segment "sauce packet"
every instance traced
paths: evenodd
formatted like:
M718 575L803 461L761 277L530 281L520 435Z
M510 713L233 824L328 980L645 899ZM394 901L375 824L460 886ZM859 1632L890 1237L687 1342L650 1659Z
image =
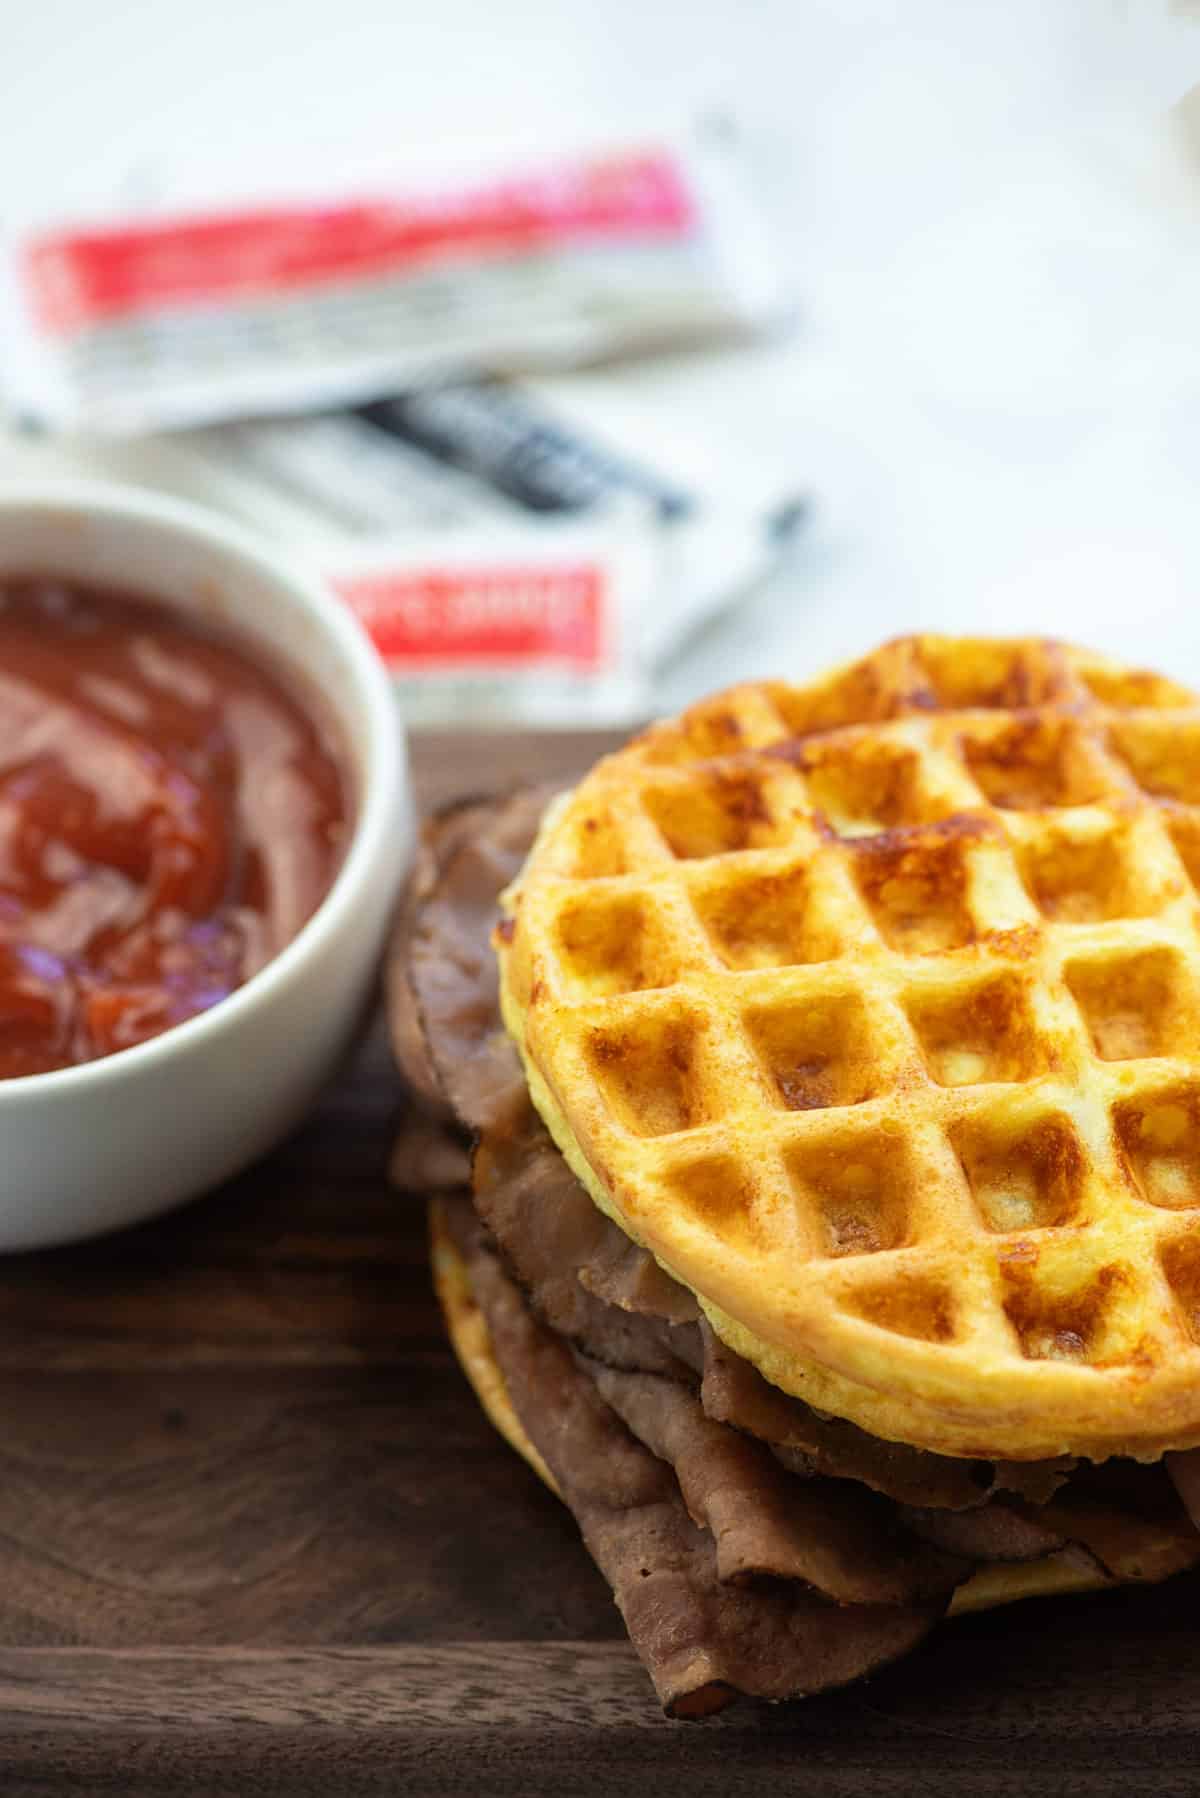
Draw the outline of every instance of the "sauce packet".
M780 311L782 295L735 132L714 124L630 141L527 153L468 150L388 157L307 178L295 172L220 184L212 167L169 175L158 200L137 205L103 196L69 212L10 215L0 247L0 393L16 417L48 429L118 437L267 412L303 411L412 386L433 371L484 365L507 370L567 367L620 354L752 331Z
M435 528L403 489L394 508L371 511L376 528L351 530L344 514L270 479L256 480L249 459L194 454L193 437L205 436L215 454L223 431L108 442L72 438L34 446L33 457L54 477L104 478L154 488L234 516L274 543L299 571L328 585L356 613L392 676L407 724L528 727L629 725L650 713L648 671L639 644L640 623L660 602L665 574L662 535L638 506L624 502L591 514L529 520L481 509L459 528Z
M378 567L393 542L402 568L416 555L431 568L462 543L483 552L498 530L509 548L524 540L539 566L541 538L553 546L564 525L590 523L595 544L642 533L651 540L655 574L621 631L622 654L637 665L626 692L669 659L685 639L771 571L806 514L806 491L794 473L700 431L685 432L599 378L505 379L481 375L432 380L397 395L311 416L250 420L167 435L123 448L128 472L237 513L281 538L335 586L368 549Z
M534 535L499 526L460 535L432 550L427 540L394 538L344 551L331 583L360 618L393 676L409 724L504 725L554 726L624 724L645 712L648 696L635 641L637 616L653 599L660 573L655 540L632 518L623 526L551 526Z

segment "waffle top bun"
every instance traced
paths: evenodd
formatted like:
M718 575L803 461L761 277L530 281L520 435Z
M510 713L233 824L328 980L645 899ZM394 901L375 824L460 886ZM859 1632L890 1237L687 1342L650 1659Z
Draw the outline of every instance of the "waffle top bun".
M548 815L497 931L505 1020L523 1055L535 1104L597 1203L696 1293L718 1334L780 1387L886 1438L965 1457L1146 1456L1200 1442L1200 903L1200 700L1176 684L1056 643L916 638L898 641L812 685L747 684L700 704L604 760Z

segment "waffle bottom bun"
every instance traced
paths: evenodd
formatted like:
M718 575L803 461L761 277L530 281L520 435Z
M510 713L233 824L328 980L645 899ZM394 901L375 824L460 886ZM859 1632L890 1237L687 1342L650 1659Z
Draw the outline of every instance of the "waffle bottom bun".
M430 1205L430 1237L433 1280L454 1352L488 1419L508 1444L522 1457L556 1497L562 1497L554 1477L524 1429L510 1399L504 1376L496 1359L486 1320L474 1297L467 1265L446 1227L438 1202ZM979 1569L955 1592L947 1615L956 1616L1029 1598L1062 1595L1097 1590L1113 1584L1099 1571L1084 1566L1068 1551L1062 1551L1035 1562L990 1564Z

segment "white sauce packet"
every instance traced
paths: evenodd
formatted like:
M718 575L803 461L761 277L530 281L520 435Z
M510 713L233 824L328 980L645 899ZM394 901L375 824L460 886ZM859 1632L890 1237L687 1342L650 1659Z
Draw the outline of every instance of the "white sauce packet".
M10 216L0 247L0 393L16 416L44 428L118 437L255 414L304 411L410 386L433 371L478 366L508 369L559 368L627 352L750 331L779 312L783 298L734 133L704 126L630 142L526 154L405 157L308 179L293 173L251 186L233 179L219 192L212 169L174 175L160 200L139 208L104 196L68 211Z
M806 512L805 489L792 473L714 435L684 431L592 376L549 379L446 378L359 406L309 416L251 420L168 435L112 450L132 474L237 513L286 542L335 585L363 548L401 541L431 566L462 544L484 546L496 531L536 546L566 525L592 523L597 543L612 533L600 528L615 520L622 538L639 529L654 541L655 576L622 631L622 653L636 662L636 682L667 660L683 640L772 570Z
M499 527L467 533L435 549L422 538L385 539L344 553L330 581L363 623L394 678L410 724L447 723L467 728L487 724L577 725L625 723L645 710L647 696L635 643L635 618L652 600L660 575L656 542L635 520L624 528L615 520L606 527L547 526L535 534Z

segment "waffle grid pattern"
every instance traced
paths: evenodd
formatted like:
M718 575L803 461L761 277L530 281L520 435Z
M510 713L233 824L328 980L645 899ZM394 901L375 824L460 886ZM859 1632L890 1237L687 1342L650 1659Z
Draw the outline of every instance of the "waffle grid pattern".
M773 1342L791 1344L851 1379L877 1378L878 1331L963 1380L1036 1364L1048 1390L1056 1368L1153 1380L1155 1370L1200 1362L1200 824L1200 706L1184 689L1053 644L908 639L809 689L770 684L735 689L650 732L595 769L544 833L519 884L515 932L500 947L510 1013L584 1157L622 1219L706 1296Z

